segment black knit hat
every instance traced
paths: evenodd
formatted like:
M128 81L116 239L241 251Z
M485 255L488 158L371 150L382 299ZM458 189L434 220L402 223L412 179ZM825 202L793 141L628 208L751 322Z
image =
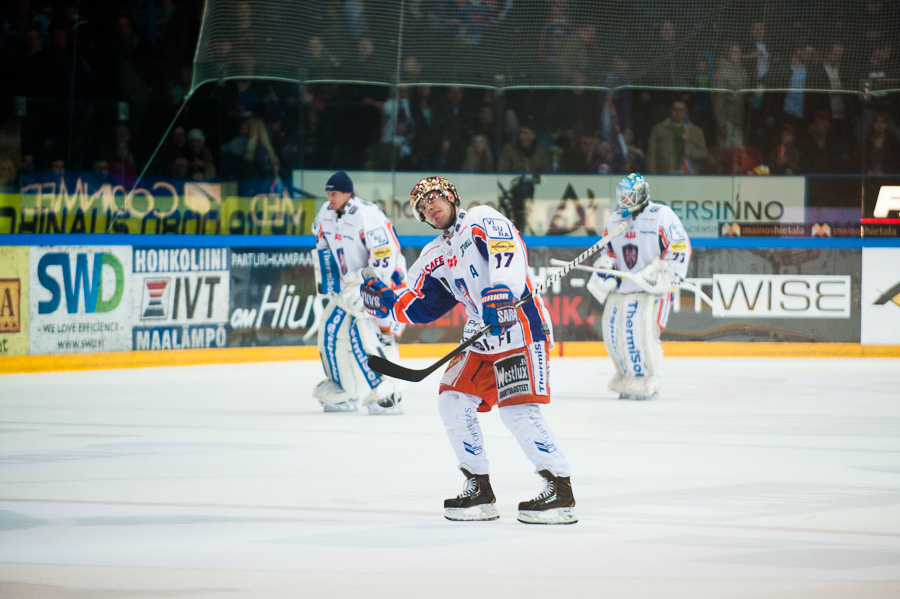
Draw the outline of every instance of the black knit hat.
M335 191L353 194L354 190L352 181L344 170L334 173L328 180L325 187L326 191Z

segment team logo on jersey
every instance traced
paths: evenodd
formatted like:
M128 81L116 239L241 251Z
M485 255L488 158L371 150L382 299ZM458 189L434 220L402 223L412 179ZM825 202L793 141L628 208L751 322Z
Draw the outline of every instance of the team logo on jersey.
M374 248L382 246L388 245L389 241L388 235L385 229L381 227L365 232L366 243L370 248Z
M493 240L489 242L490 253L511 252L516 252L516 247L514 242L510 240Z
M686 239L686 235L683 227L676 223L675 223L670 226L670 239L678 241L682 241Z
M628 266L629 270L634 268L638 260L638 246L631 244L627 244L623 246L622 251L623 257L627 266Z
M494 239L513 239L512 231L508 222L502 219L486 218L483 221L485 231L488 237Z

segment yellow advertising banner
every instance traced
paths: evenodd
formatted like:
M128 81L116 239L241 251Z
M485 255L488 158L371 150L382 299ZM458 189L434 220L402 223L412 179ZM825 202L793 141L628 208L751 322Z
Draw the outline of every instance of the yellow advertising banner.
M0 246L0 356L21 355L28 354L29 342L28 334L29 328L29 256L27 247L17 246Z

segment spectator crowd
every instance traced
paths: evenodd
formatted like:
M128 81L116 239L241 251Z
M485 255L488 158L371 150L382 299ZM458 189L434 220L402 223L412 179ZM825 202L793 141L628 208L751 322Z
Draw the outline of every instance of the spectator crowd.
M858 19L867 35L845 40L839 28L811 35L822 23L812 18L785 26L774 11L760 18L749 3L728 29L714 29L702 51L687 53L690 24L656 6L635 26L629 15L647 7L645 2L622 3L622 23L595 23L585 17L584 3L550 0L528 3L514 0L410 1L406 6L410 30L431 29L449 54L471 59L483 45L517 39L524 61L564 82L560 87L504 90L457 86L297 83L260 79L220 79L191 92L193 59L204 9L203 0L9 0L0 11L0 191L12 190L39 173L87 172L100 181L129 182L146 167L151 176L207 180L288 180L291 169L302 168L541 174L547 173L766 174L900 173L900 94L880 90L900 87L896 11L887 0L848 3L848 18ZM321 15L311 34L298 37L311 81L343 66L343 73L365 73L387 49L377 34L384 3L344 0L309 10ZM401 62L401 82L427 81L435 54L412 49ZM621 48L601 54L600 38L622 36ZM652 73L634 71L640 56L657 56ZM532 18L522 26L526 4Z

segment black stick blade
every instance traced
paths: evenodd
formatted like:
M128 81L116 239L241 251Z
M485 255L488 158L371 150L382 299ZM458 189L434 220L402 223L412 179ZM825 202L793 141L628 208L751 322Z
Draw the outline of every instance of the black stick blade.
M379 373L394 378L414 382L421 381L433 372L440 367L441 363L423 370L416 370L407 368L394 363L378 355L370 355L368 358L368 364L371 369Z

